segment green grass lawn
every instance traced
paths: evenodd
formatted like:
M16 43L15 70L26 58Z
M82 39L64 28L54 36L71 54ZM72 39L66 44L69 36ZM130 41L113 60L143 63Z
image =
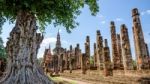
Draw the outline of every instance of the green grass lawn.
M74 81L66 81L64 80L59 77L52 77L48 76L53 82L54 80L54 84L78 84Z

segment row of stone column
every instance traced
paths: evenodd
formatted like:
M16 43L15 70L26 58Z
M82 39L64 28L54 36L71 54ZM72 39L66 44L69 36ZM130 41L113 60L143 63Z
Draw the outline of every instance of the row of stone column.
M94 60L93 58L94 62L94 67L97 67L98 70L103 70L106 77L107 76L112 76L113 74L112 64L111 62L110 55L110 51L108 45L107 39L106 38L103 43L103 40L103 39L101 35L99 29L97 32L97 43L94 43ZM90 38L88 35L86 38L85 49L85 53L83 53L81 57L82 57L81 67L83 75L84 74L86 74L86 72L90 67Z
M94 66L97 67L98 70L104 70L105 73L106 71L106 75L112 75L112 70L132 70L134 69L130 43L129 35L128 34L128 30L125 24L122 24L120 30L120 34L117 34L116 31L115 23L112 21L111 20L110 25L111 38L112 48L112 63L110 57L110 52L106 38L104 41L99 29L98 31L97 29L96 38L96 43L94 43ZM133 32L135 48L137 61L137 66L138 70L146 69L150 69L150 59L147 45L144 40L144 36L142 31L141 22L140 24L139 14L137 9L133 9L132 13L133 21ZM69 67L70 71L72 71L72 69L77 69L81 68L83 71L83 73L87 73L85 71L88 69L90 69L90 37L88 36L86 37L85 48L85 53L81 53L81 51L79 47L79 43L73 50L72 46L70 46L70 51L68 51L66 57L70 60L66 59L65 66L66 67L70 66ZM69 65L66 64L70 63L69 64Z
M110 26L111 30L111 36L112 50L113 66L114 69L117 70L123 69L128 70L132 70L133 68L133 62L131 53L130 42L128 34L128 30L125 25L126 24L121 25L121 29L120 33L121 31L121 37L120 34L116 34L115 24L112 20L111 24L111 28Z
M122 63L122 59L123 61L124 69L127 70L133 70L133 63L132 56L131 52L130 43L128 32L128 30L126 26L124 25L126 24L121 25L121 39L119 35L116 35L115 25L114 22L111 22L111 35L112 49L112 53L114 69L121 69ZM142 28L139 15L138 10L137 8L136 8L132 10L133 24L133 33L135 49L136 56L137 68L139 70L146 69L150 69L150 61L149 52L146 42L145 44L144 35L142 29ZM120 38L121 40L121 47L122 47L120 50Z
M116 29L115 24L112 20L110 23L111 40L112 46L112 57L113 69L116 70L123 70L121 69L128 70L132 70L134 69L133 64L132 55L131 50L129 37L128 32L128 30L125 24L123 24L121 25L121 29L120 33L122 34L116 34ZM150 69L150 60L148 47L144 40L144 37L140 21L139 16L138 10L137 9L133 9L132 13L133 19L133 32L134 40L137 62L137 69L139 70L146 69ZM96 37L97 43L94 43L94 66L96 66L99 70L103 70L104 68L104 54L102 53L103 51L103 39L101 35L99 30L97 31L97 35Z

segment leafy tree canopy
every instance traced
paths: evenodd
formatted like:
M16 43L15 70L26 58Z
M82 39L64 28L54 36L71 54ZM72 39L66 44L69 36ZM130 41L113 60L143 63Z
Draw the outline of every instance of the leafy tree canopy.
M36 16L36 18L38 21L40 25L40 29L44 30L44 26L45 28L46 24L50 24L52 23L55 25L53 26L61 25L65 27L66 27L67 31L70 32L70 28L71 29L75 28L78 24L75 20L77 16L81 13L81 11L80 9L84 7L86 5L88 5L92 15L96 15L96 14L99 10L99 8L96 0L0 0L0 28L6 20L9 20L10 22L14 22L16 18L17 14L19 11L23 11L28 12Z

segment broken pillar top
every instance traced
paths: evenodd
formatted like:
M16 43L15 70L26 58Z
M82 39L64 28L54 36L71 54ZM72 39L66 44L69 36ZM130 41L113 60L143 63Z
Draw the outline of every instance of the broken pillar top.
M77 43L76 46L77 49L81 48L80 47L79 43Z
M86 37L89 39L89 36Z
M121 30L127 30L127 28L125 24L122 24L121 26Z
M121 25L122 28L126 28L126 25L124 24Z
M132 17L137 16L135 15L139 15L138 9L137 8L133 8L135 9L132 9Z
M89 36L86 36L86 41L89 42L90 38Z
M70 45L70 50L72 50L72 45Z
M108 44L107 39L104 39L104 47L108 47Z
M80 46L78 42L76 46L79 47Z
M100 30L97 30L97 35L100 35Z
M113 22L112 20L110 23L111 26L114 26L115 24L114 20Z

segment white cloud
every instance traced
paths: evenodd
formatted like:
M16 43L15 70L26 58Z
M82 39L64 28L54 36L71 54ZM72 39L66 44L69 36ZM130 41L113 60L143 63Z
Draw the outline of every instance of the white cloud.
M101 21L101 24L105 24L107 22L105 21Z
M105 18L106 17L101 14L98 14L97 16L100 20L100 21L101 24L105 24L106 23Z
M121 18L116 18L115 21L123 21L123 19Z
M144 15L145 13L146 12L141 12L141 15Z
M5 48L6 46L7 40L5 39L4 38L3 45Z
M61 28L60 30L59 28L59 32L62 32Z
M57 39L54 37L46 37L48 38L44 38L41 44L41 48L40 49L37 57L39 57L37 58L43 57L44 52L45 48L48 48L50 43L52 55L53 53L53 51L52 51L55 47L55 44ZM68 45L68 41L65 40L61 40L62 46L64 46Z
M149 14L150 14L150 10L147 10L146 13Z
M141 15L147 15L145 14L150 15L150 9L144 11L143 12L142 10Z
M56 38L54 37L50 37L48 38L44 38L44 39L41 44L42 47L44 47L52 43L55 43L56 42Z
M49 46L49 44L55 44L57 39L54 37L50 37L46 38L42 41L41 46L42 47ZM68 44L68 41L64 40L62 40L62 44Z
M98 14L97 17L101 18L105 18L104 17L102 14Z
M61 42L64 44L68 44L68 42L64 40Z

